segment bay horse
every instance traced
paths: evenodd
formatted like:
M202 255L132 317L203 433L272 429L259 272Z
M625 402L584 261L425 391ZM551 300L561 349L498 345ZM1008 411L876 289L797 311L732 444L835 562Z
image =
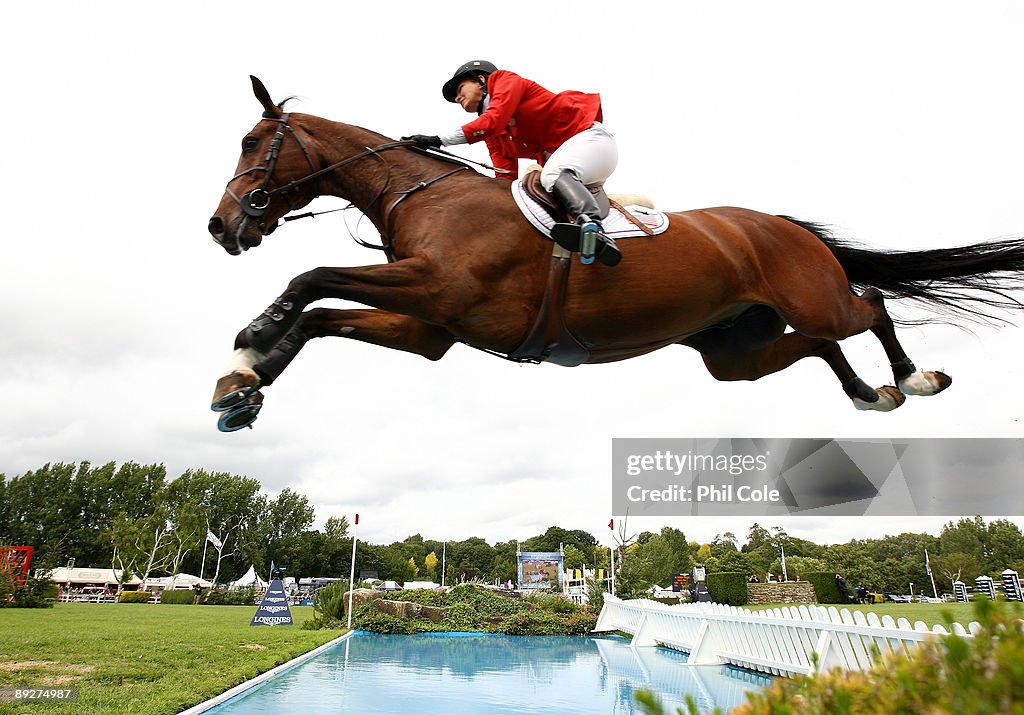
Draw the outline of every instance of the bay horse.
M286 215L324 194L343 198L361 211L378 229L389 262L352 268L319 267L293 278L279 298L237 335L230 364L216 386L212 403L223 432L252 425L263 403L261 388L272 385L309 339L336 335L439 360L456 341L520 361L550 361L568 365L624 360L678 343L699 351L709 372L718 380L757 380L812 355L826 362L857 409L891 411L911 395L936 395L952 383L944 372L917 370L899 343L883 297L911 298L978 317L988 308L1021 307L1005 290L1020 287L1024 258L1024 239L1009 239L956 248L903 252L867 250L836 239L820 225L739 208L724 207L669 213L669 229L659 236L621 241L623 260L617 267L574 265L524 220L511 195L508 182L362 128L285 110L253 76L253 92L264 110L261 120L243 137L241 159L207 228L217 243L232 256L259 245ZM891 365L895 385L872 388L859 378L844 356L838 341L870 330L879 340ZM348 310L306 307L327 297L352 301L371 308Z

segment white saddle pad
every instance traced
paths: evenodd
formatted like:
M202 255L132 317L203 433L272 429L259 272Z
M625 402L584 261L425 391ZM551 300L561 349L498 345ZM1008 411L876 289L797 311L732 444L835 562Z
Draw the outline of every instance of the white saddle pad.
M512 181L512 193L516 203L531 225L548 238L555 222L546 209L528 196L520 180ZM630 221L618 209L612 208L607 218L602 221L605 234L616 240L623 238L648 235ZM654 236L667 230L669 224L667 214L641 206L629 205L624 207L637 219L650 228Z

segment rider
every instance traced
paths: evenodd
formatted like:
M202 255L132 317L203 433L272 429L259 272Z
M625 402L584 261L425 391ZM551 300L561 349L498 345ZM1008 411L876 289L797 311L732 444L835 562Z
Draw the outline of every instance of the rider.
M543 87L510 71L497 69L490 61L478 60L464 63L443 86L442 93L447 101L460 104L466 112L479 114L477 118L446 136L416 135L405 137L423 149L485 141L495 167L506 171L497 175L512 180L518 176L518 158L533 159L542 165L541 184L569 214L577 217L574 230L566 230L569 224L559 224L560 230L553 231L553 238L568 250L579 250L581 241L588 233L597 238L596 258L606 265L615 266L622 258L614 241L603 233L597 203L587 186L603 184L616 167L618 154L615 138L603 125L600 95L571 91L554 94Z

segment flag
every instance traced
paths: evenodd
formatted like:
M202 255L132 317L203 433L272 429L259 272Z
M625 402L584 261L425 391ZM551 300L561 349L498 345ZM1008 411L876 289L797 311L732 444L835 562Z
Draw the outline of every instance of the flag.
M223 544L212 532L208 530L207 540L214 545L217 550L221 549Z
M781 564L782 578L783 582L788 581L788 577L786 567L785 555L784 550L784 544L780 545L781 549Z
M930 564L927 549L925 549L925 562L926 574L930 577L932 576L932 572L930 568Z
M612 518L609 522L608 527L609 525L609 529L614 530L614 519Z
M355 525L358 525L359 521L359 513L355 514L355 522L354 520Z
M272 559L270 566L270 573L269 578L268 580L272 581L274 578L274 574L276 569L274 561Z

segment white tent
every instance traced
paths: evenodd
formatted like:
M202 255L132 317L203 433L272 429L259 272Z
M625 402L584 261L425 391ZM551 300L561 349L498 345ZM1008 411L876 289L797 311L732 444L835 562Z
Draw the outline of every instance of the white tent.
M197 584L203 588L208 588L212 586L211 582L193 575L185 573L180 573L173 576L146 579L145 589L158 588L163 590L174 589L191 589Z
M115 585L119 583L119 579L122 574L121 570L97 568L75 568L59 567L45 574L58 585L70 585L74 586L91 585ZM142 582L134 575L125 581L125 585L136 585Z
M253 566L250 566L247 572L237 580L227 585L229 589L254 588L266 588L268 584L256 574Z

